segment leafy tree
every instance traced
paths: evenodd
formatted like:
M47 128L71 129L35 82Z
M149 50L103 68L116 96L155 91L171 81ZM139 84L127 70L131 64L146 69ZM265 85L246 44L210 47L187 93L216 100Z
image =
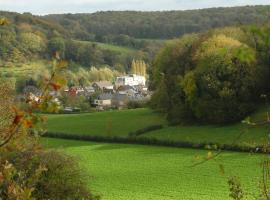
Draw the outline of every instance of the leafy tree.
M266 82L266 73L265 67L258 58L258 54L254 48L247 44L252 44L251 39L246 39L249 37L241 37L242 42L236 39L238 35L235 33L245 33L237 29L224 29L224 35L220 29L208 33L199 35L187 36L170 44L159 53L155 60L152 74L153 78L153 82L157 89L157 95L153 99L156 103L163 102L158 99L163 99L162 95L170 97L166 105L157 105L157 108L163 107L168 119L173 123L196 121L203 123L228 123L237 121L244 118L255 109L255 105L258 104L260 94L267 91L263 86ZM165 92L160 90L166 88ZM246 34L250 36L250 32Z
M28 32L24 32L19 35L19 41L22 48L28 50L33 53L34 51L34 53L43 51L45 48L45 43L43 39L38 35L37 35L34 33ZM50 46L51 48L53 47L51 46ZM50 45L52 45L51 43Z
M51 56L54 55L57 51L63 58L65 54L65 50L66 48L64 39L59 37L55 37L57 38L52 38L50 41L49 39L48 46L49 53Z
M131 70L133 74L135 74L140 75L145 77L147 76L146 72L147 68L146 63L142 60L133 60L131 66Z

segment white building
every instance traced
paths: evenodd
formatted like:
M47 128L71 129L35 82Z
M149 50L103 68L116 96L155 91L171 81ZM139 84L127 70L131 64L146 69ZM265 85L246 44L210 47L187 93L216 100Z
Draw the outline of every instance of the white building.
M146 80L144 76L142 76L133 74L131 75L130 75L119 77L118 76L115 83L116 87L117 87L129 85L130 86L139 86L137 85L145 86Z

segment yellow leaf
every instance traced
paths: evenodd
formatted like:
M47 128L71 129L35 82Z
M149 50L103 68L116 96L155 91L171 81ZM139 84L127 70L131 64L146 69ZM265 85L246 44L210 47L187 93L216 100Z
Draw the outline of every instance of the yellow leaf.
M68 62L66 61L61 60L63 61L58 62L57 67L59 69L66 68L68 64Z

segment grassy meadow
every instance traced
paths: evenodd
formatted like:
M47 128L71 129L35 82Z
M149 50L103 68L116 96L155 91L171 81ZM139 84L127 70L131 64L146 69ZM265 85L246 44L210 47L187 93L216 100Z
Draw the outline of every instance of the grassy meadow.
M160 124L164 124L167 122L160 115L155 113L151 110L147 109L139 109L135 110L112 111L104 112L100 112L87 114L53 115L47 115L48 122L47 124L47 128L49 132L57 132L71 134L93 135L110 136L127 136L129 132L146 127L146 126Z
M140 136L141 137L154 138L159 140L174 141L186 141L196 143L232 144L237 139L238 144L246 146L255 146L269 139L270 132L268 127L253 127L240 123L223 126L204 126L200 125L180 126L167 126L167 122L163 116L149 109L145 109L141 109L120 111L114 111L85 114L63 115L48 115L48 125L47 127L49 132L97 136L116 136L127 137L130 132L150 126L160 124L164 125L163 129L158 130L146 133ZM266 116L265 112L268 108L265 107L260 110L251 116L251 120L258 121L263 120ZM242 134L241 138L237 138L239 134Z
M77 42L86 43L97 44L97 46L101 48L101 49L113 51L124 55L132 54L136 53L137 50L132 48L126 47L121 46L117 45L110 44L98 42L81 41L76 40Z
M103 200L147 200L173 200L178 199L193 200L229 200L229 192L227 182L227 178L231 176L238 176L243 184L246 194L249 194L248 199L255 199L251 196L256 193L256 188L258 188L260 172L259 164L263 155L252 155L244 153L226 152L222 154L216 161L210 161L195 167L191 167L194 163L198 162L194 157L201 156L206 156L207 151L183 149L137 145L94 143L68 140L52 139L43 138L42 142L46 148L56 148L77 158L81 165L82 169L87 171L92 177L89 181L89 186L98 194L100 194ZM225 169L225 174L220 173L219 164L223 164Z

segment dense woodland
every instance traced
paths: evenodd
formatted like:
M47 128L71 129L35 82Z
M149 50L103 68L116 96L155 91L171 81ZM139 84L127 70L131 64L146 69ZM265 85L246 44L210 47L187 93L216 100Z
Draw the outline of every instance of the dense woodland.
M110 39L111 35L117 36L121 34L127 35L134 38L163 39L175 38L188 33L201 32L214 28L241 24L260 23L265 20L266 15L263 11L264 7L260 6L255 7L218 8L206 9L201 10L181 11L155 12L100 12L92 14L82 14L50 15L45 17L57 22L66 28L71 31L72 36L81 39L93 40L93 39L105 41Z
M152 101L154 107L166 113L169 120L173 123L193 122L206 123L230 123L239 121L243 119L257 108L260 103L265 102L270 91L268 82L270 74L269 67L269 26L262 27L250 26L244 26L236 28L227 28L212 30L207 33L201 34L192 34L176 40L168 44L158 55L155 60L152 73L154 84L157 89Z

